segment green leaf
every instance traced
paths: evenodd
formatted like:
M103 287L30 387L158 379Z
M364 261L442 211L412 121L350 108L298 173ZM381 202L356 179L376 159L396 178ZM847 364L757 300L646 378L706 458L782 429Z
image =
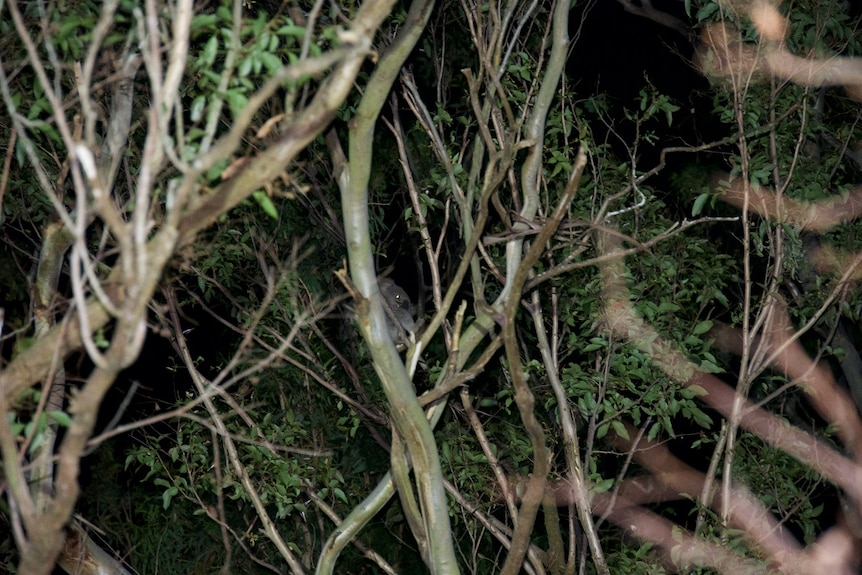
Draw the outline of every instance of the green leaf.
M276 32L278 35L289 36L295 37L300 39L304 38L305 34L305 28L299 26L291 25L287 25L282 27Z
M590 340L591 343L586 346L581 350L584 352L589 352L601 349L605 349L607 346L607 342L604 338L595 337Z
M209 67L214 64L218 48L218 37L214 35L209 38L205 46L203 54L201 59L202 67Z
M164 492L162 496L163 500L163 507L166 511L169 507L172 499L178 492L178 488L176 486L172 486Z
M700 364L698 367L702 372L707 373L722 373L725 371L720 367L713 362L705 359L700 362Z
M200 14L193 18L190 24L190 30L193 31L197 30L199 28L211 28L217 23L218 19L217 15L213 14Z
M687 386L681 391L681 395L687 399L691 399L695 397L705 396L709 394L706 389L699 385L695 384L692 384Z
M190 115L192 122L198 122L202 118L206 105L206 100L205 96L201 95L194 99L191 106Z
M664 301L659 304L658 309L658 313L662 314L671 312L670 313L679 311L681 309L680 306L672 302Z
M692 217L698 216L702 211L706 203L710 196L709 192L704 192L697 197L693 205L692 210Z
M70 425L71 421L71 417L66 413L62 411L51 411L47 413L51 418L55 420L59 426L66 428Z
M692 333L695 335L700 335L705 333L709 331L713 326L713 322L710 320L703 320L695 326Z
M243 77L248 76L252 69L253 62L253 58L249 56L241 62L238 68L238 76Z
M706 413L695 407L690 408L692 418L697 424L706 429L710 429L712 426L712 420Z
M615 433L620 437L628 441L630 438L628 431L624 424L618 420L612 420L611 425Z
M711 2L699 10L696 15L697 22L702 22L710 17L717 12L719 7L718 2Z
M218 84L221 78L219 74L212 70L207 68L201 70L202 76L208 79L214 84ZM201 82L201 85L207 85L207 82Z
M274 54L270 52L262 52L259 56L262 63L271 74L281 69L283 65L281 59Z
M246 107L248 100L244 93L235 90L228 90L225 94L230 106L232 114L236 116Z
M668 103L664 108L667 122L668 126L672 126L672 120L673 112L678 111L679 107Z
M597 493L603 493L608 491L612 488L614 481L611 477L608 479L603 479L597 482L593 483L593 491Z
M257 41L257 45L260 51L264 51L268 49L268 46L272 37L271 33L265 31L260 34Z
M279 216L276 208L272 201L264 191L259 190L253 193L253 197L254 199L267 215L277 220Z
M610 427L610 424L606 423L600 425L597 430L596 433L596 439L600 439L606 436L608 431Z

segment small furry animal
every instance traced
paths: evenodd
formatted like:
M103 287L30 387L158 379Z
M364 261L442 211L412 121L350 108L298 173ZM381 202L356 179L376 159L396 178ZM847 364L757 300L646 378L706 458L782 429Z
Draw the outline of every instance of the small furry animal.
M379 278L379 288L382 296L391 335L396 344L409 345L415 336L418 326L414 318L415 308L407 293L390 278Z

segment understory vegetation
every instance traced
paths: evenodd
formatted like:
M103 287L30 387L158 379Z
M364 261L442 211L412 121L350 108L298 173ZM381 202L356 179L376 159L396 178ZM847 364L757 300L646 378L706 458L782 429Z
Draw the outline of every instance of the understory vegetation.
M862 560L862 300L858 284L862 259L862 84L859 15L849 3L800 1L568 2L175 0L43 1L0 3L0 412L0 571L11 573L472 573L476 574L857 573Z

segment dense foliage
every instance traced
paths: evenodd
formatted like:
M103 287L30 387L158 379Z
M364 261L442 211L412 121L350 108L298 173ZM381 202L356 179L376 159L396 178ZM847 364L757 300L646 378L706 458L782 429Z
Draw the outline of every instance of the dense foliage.
M413 573L667 573L856 571L862 484L862 360L859 353L860 174L859 77L842 75L842 63L859 66L858 18L841 3L685 2L664 12L645 2L592 3L346 2L122 2L0 5L0 72L4 165L0 182L0 387L2 474L0 557L7 572L50 573L55 563L73 573L96 546L140 573ZM592 33L634 21L666 51L659 61L641 61L637 41L617 45L640 67L635 93L613 91L620 70L589 55ZM392 278L412 301L393 301L376 277ZM665 83L663 66L678 70L686 89Z

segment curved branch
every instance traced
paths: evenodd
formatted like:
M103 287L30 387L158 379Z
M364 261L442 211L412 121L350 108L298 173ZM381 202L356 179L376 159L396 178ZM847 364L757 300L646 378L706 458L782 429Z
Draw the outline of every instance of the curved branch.
M349 173L341 166L338 180L342 195L344 226L351 277L360 293L356 307L358 323L369 348L389 404L396 429L405 444L415 468L421 516L410 522L421 548L427 545L426 561L433 574L456 574L458 569L448 516L448 508L439 457L433 434L388 329L374 267L368 207L368 186L372 164L373 136L376 122L388 94L401 68L424 30L434 5L434 0L412 2L406 21L395 42L380 60L365 89L364 95L350 126ZM411 491L404 485L399 485L399 494L405 501L405 509L415 509ZM394 459L404 457L403 451L392 449L393 465L401 469L401 484L406 480L405 468ZM329 147L336 147L333 137Z

